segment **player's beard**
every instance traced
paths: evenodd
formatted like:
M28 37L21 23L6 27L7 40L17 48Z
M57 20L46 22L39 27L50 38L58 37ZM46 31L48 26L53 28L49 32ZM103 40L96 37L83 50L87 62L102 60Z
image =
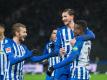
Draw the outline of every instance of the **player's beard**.
M20 36L19 40L21 41L19 42L24 42L26 37L27 36L22 35L24 36Z
M25 41L25 37L20 37L19 41L20 39L20 42L24 42Z

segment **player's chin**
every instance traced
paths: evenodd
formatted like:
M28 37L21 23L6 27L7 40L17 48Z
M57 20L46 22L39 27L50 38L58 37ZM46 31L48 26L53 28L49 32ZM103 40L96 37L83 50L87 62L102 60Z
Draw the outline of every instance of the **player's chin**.
M65 26L66 25L70 24L68 22L64 22Z
M21 42L25 41L25 38L24 37L20 39Z

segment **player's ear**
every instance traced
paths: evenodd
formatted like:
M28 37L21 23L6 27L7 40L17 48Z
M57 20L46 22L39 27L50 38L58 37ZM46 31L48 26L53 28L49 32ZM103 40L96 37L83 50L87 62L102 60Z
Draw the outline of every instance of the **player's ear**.
M16 36L20 34L19 33L17 30L15 33Z

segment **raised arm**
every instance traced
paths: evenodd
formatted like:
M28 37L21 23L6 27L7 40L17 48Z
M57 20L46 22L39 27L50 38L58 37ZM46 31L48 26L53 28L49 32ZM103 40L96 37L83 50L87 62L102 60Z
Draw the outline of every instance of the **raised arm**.
M45 47L45 48L41 56L34 56L29 59L34 62L39 62L45 59L47 59L51 57L57 56L58 55L54 53L54 51L50 53L48 51L48 43Z

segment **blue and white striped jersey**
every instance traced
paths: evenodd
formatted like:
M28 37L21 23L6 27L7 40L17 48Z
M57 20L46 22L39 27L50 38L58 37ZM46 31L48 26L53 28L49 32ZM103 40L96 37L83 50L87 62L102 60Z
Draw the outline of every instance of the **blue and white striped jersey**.
M0 75L4 75L5 73L4 74L7 64L8 64L7 60L7 56L5 51L5 47L8 46L6 44L10 43L10 39L6 38L4 38L0 43Z
M43 54L46 55L44 54L49 54L53 52L54 48L54 43L56 43L51 41L48 43L47 44L44 50ZM52 57L48 58L49 65L48 68L60 62L60 56L55 56L57 57ZM52 76L55 76L55 70L52 74Z
M75 67L74 68L79 66L82 67L87 67L85 66L89 65L89 58L91 47L91 41L84 41L81 49L80 54L77 58L73 63L73 66L71 67Z
M72 49L72 45L70 44L70 40L74 38L74 33L70 28L66 26L63 26L57 30L57 37L55 45L55 53L59 53L60 52L60 48L63 47L64 47L66 52L67 58L70 54ZM78 36L75 38L78 40L82 40L83 41L88 40L96 38L95 37L94 33L89 29L87 28L84 35ZM64 70L63 72L65 73ZM66 57L66 56L65 55L65 57ZM64 61L64 58L63 59ZM65 69L65 71L66 71L66 70Z
M84 41L82 45L82 47L80 51L80 53L77 57L72 63L71 72L71 77L74 78L80 79L83 80L89 80L89 69L88 71L87 67L89 64L89 58L91 47L91 41Z
M63 26L63 27L58 29L57 33L57 37L56 44L58 47L58 49L62 47L62 48L66 48L65 49L67 56L69 55L72 49L72 45L70 44L70 40L74 38L74 33L69 27L65 26Z
M20 62L16 64L12 65L8 64L5 76L6 80L23 80L23 69L24 61ZM13 53L15 58L21 57L25 55L26 51L28 50L27 47L21 44L17 44L13 41L12 45L11 46L12 53ZM9 61L8 59L8 63L11 63ZM8 52L8 54L9 54L9 53Z
M72 51L68 58L67 58L58 64L54 65L54 69L58 69L59 68L67 65L71 63L72 63L71 70L71 76L72 78L76 78L80 80L84 80L82 79L87 80L89 79L89 72L86 68L87 64L88 66L89 59L89 55L91 47L91 42L89 41L83 41L79 40L81 41L77 41L74 46L73 45Z
M69 27L65 26L62 27L57 30L57 37L55 45L55 52L58 53L59 53L60 48L65 48L66 54L67 55L63 57L62 60L66 59L69 55L70 54L72 49L72 45L70 44L70 40L74 38L74 33ZM66 66L61 69L61 73L64 74L70 74L70 65L68 65Z

